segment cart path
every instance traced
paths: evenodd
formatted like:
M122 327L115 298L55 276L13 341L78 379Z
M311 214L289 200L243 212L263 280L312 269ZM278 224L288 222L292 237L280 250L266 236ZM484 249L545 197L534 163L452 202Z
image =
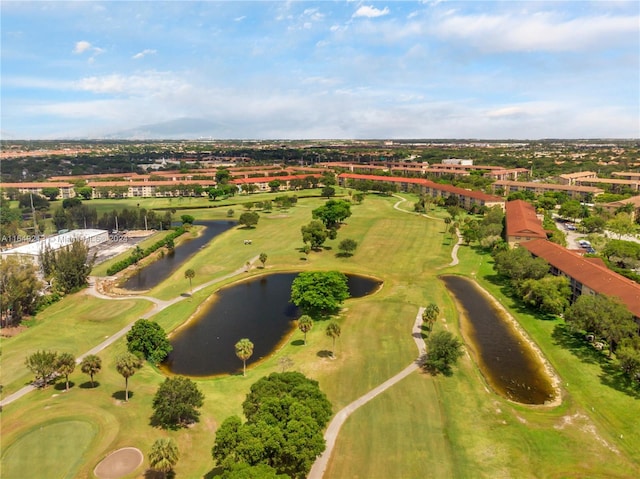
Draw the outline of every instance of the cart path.
M452 261L446 266L455 266L460 263L457 254L459 248L463 241L463 239L458 228L456 232L457 241L453 248L451 253ZM394 204L394 209L405 213L412 214L416 214L434 220L443 221L442 219L430 216L426 214L421 213L417 213L406 210L399 207L400 204L407 201L406 198L401 197L400 195L394 194L393 196L401 200Z
M139 317L143 319L147 319L174 304L189 297L191 295L179 296L169 300L161 300L157 298L142 295L120 296L111 296L103 294L97 291L96 286L96 277L89 277L89 287L82 292L102 299L111 300L146 300L153 303L153 307L147 312ZM102 342L75 359L78 365L86 356L92 354L97 354L127 334L133 326L134 321L107 338ZM215 284L230 278L241 274L247 272L247 265L245 264L240 268L226 275L209 281L192 289L194 293ZM36 389L36 386L29 384L2 399L0 403L1 408L19 399L30 392ZM249 262L251 267L258 260L259 256L254 256Z
M336 414L330 423L324 435L326 446L325 451L317 458L310 471L306 479L322 479L336 442L339 431L346 420L353 412L374 398L412 373L420 368L422 358L426 353L426 346L421 333L422 317L425 307L420 307L411 331L412 336L416 344L419 353L417 359L403 370L345 407Z

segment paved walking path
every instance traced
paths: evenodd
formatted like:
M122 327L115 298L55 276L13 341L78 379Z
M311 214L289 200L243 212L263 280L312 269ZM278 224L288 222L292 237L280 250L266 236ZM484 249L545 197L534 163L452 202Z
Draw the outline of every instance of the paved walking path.
M306 479L322 479L336 442L339 431L346 420L353 412L374 398L418 369L419 369L422 358L426 352L426 346L421 334L422 316L425 308L420 306L416 319L412 328L412 336L416 344L419 353L417 359L403 370L345 407L336 414L330 423L324 435L326 443L326 448L322 455L319 456L313 465Z
M451 252L452 260L448 266L456 266L459 262L457 255L458 250L463 241L463 239L460 233L459 229L456 229L456 235L458 239ZM426 214L421 213L417 213L406 210L399 207L400 204L407 201L407 199L395 194L393 196L401 200L394 204L394 209L405 213L412 214L419 214L419 215L427 218L436 220L443 221L442 219L430 216Z
M179 296L169 300L162 300L153 297L140 295L124 296L111 296L103 294L97 291L96 287L97 279L94 277L89 277L89 286L85 293L102 299L113 300L121 300L140 299L149 301L153 303L153 308L140 317L143 319L147 319L168 307L191 296ZM75 363L79 364L87 355L96 354L103 350L127 334L130 330L135 322L132 322L106 339L102 342L77 358ZM17 400L37 388L32 383L7 396L0 401L0 408ZM247 271L246 263L244 266L226 275L212 280L193 288L193 292L197 292L212 285L238 275ZM250 267L260 258L256 256L249 260Z

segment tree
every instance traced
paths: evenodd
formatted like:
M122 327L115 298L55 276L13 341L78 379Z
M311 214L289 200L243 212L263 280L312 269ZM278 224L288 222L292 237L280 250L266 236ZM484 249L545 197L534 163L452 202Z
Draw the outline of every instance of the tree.
M326 186L322 188L321 192L321 196L328 198L335 196L335 188L331 186Z
M31 314L35 313L43 284L38 276L38 272L35 265L31 261L17 257L10 256L6 258L0 258L0 316L7 319L9 322L15 319L19 320L25 315Z
M431 330L434 323L437 319L440 311L438 307L435 303L429 303L425 309L422 315L423 321L427 327L428 330Z
M244 338L235 343L235 352L238 358L243 361L243 376L246 376L246 361L251 357L253 353L254 345L248 338Z
M599 295L581 295L565 312L565 321L575 330L582 330L594 333L607 340L609 347L609 353L615 352L617 346L624 338L632 336L637 329L633 317L624 304L616 298L598 294Z
M65 388L67 392L69 389L69 375L72 374L75 369L76 364L76 360L74 356L70 353L63 353L57 358L55 370L61 375L65 377Z
M244 463L250 466L268 465L280 473L293 478L304 478L317 457L326 447L321 431L326 425L331 415L331 405L323 392L319 389L317 381L312 380L297 372L271 373L254 383L243 404L243 411L247 421L243 424L239 417L231 416L224 421L216 433L215 443L212 449L212 455L217 464L226 471L230 471ZM272 477L269 475L261 475L256 477Z
M128 352L121 355L116 358L116 368L119 374L125 378L125 401L128 401L129 396L128 393L128 381L129 377L133 376L137 370L139 370L143 365L142 359L138 356L134 354Z
M292 303L301 308L304 313L312 315L316 314L325 314L337 311L340 307L343 301L349 297L348 279L345 275L337 271L329 271L327 272L304 272L299 274L292 283L291 292L291 299Z
M322 221L326 228L331 229L338 228L339 224L351 216L350 203L343 200L329 200L324 205L317 208L312 211L312 216L314 219L318 219Z
M272 180L268 182L268 185L272 192L274 192L278 191L281 185L281 182L278 180Z
M308 331L312 330L313 325L313 321L311 317L307 315L302 315L298 320L298 327L300 330L304 335L304 345L307 345L306 340Z
M290 476L278 474L274 468L266 464L250 465L244 462L241 462L233 465L220 476L220 479L289 479Z
M53 201L57 199L60 193L60 189L56 187L43 187L42 190L42 194L50 200L48 201Z
M634 223L630 214L624 213L617 213L614 218L606 222L606 228L618 236L618 239L620 239L625 235L630 235L634 233L638 229Z
M239 224L244 226L247 228L251 228L255 227L258 223L259 219L259 214L255 212L245 212L240 215L238 222Z
M549 265L543 258L534 258L529 251L522 247L505 250L497 252L494 256L496 270L499 274L509 277L516 286L526 279L539 279L545 276L549 270Z
M346 238L340 242L338 246L338 248L344 256L351 256L355 250L357 248L358 244L355 240L348 238Z
M200 413L197 409L203 406L204 395L193 381L187 378L178 376L180 377L167 378L160 386L155 395L152 403L154 411L151 419L153 424L157 424L165 428L172 428L183 427L191 423L198 421Z
M448 331L438 331L430 336L427 340L427 357L424 363L424 367L428 370L434 373L440 372L446 375L450 374L452 365L463 355L462 347L462 343Z
M67 293L75 292L86 285L90 274L95 257L89 259L89 247L80 239L74 239L70 245L54 251L49 248L45 248L41 255L42 257L41 261L50 264L51 272L55 280L56 287L59 291Z
M309 243L311 248L315 250L319 249L326 240L328 236L328 232L326 227L321 221L317 220L313 220L307 225L301 227L302 238L304 243Z
M91 354L83 358L80 364L81 370L84 373L89 375L90 377L91 386L94 387L94 375L98 373L101 369L102 365L101 360L98 356Z
M190 291L192 294L192 280L195 276L195 271L192 269L190 268L186 270L184 274L185 278L189 280L190 286Z
M56 371L57 363L57 353L52 351L46 351L42 350L32 354L25 359L25 364L28 369L34 373L36 385L40 385L41 387L46 388L48 382Z
M554 276L550 275L539 279L528 279L523 282L519 289L523 297L524 302L538 309L542 312L554 315L561 315L569 305L569 300L571 296L571 288L568 279L562 276Z
M191 225L194 223L195 219L192 215L188 215L184 214L186 215L181 215L181 220L183 224L186 224Z
M264 269L265 268L265 264L267 260L268 257L266 253L262 252L259 256L259 260L262 264L262 268Z
M341 333L341 329L339 325L335 322L330 322L327 326L326 331L326 335L332 339L332 351L331 353L332 357L335 357L335 342L336 338L340 337Z
M151 470L161 473L163 478L166 477L167 473L172 471L180 457L178 448L175 442L172 438L160 438L154 442L148 457Z
M616 351L616 355L621 369L632 381L640 382L640 336L636 335L632 338L628 338L622 341L619 348Z
M564 217L574 220L577 218L582 216L583 211L583 207L578 200L568 200L562 204L559 210L559 214Z
M158 364L162 362L171 351L173 349L169 341L165 332L159 324L145 319L140 319L134 323L133 327L126 335L128 350L132 353L139 353L153 364Z

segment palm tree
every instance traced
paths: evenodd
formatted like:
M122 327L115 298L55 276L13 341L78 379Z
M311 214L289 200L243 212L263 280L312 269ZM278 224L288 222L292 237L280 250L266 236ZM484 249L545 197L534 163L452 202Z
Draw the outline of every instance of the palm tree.
M265 264L266 262L268 257L266 253L262 252L264 253L260 253L259 257L259 261L262 263L262 267L264 270Z
M426 323L427 329L431 330L433 324L437 318L440 311L438 307L435 303L430 303L425 309L422 315L423 322Z
M307 332L311 330L313 326L313 321L311 317L307 315L303 315L299 318L298 323L298 327L300 331L304 333L304 343L306 346L306 340Z
M135 372L143 366L142 359L136 355L128 352L116 358L116 368L119 374L121 374L125 379L125 401L128 401L128 378L135 374Z
M57 359L56 368L58 373L65 376L66 386L66 391L70 390L69 389L69 381L68 377L75 370L76 362L75 357L70 353L62 353Z
M335 340L339 337L341 333L341 329L339 325L335 322L332 322L328 324L326 331L326 335L332 338L333 342L332 351L332 357L335 357L335 352L334 354L335 346Z
M247 338L240 339L235 345L235 350L237 357L243 361L243 376L246 376L246 360L250 358L253 353L254 344Z
M153 444L149 456L150 468L154 471L162 473L162 477L166 477L166 474L171 471L176 464L179 458L179 451L174 440L170 438L162 438L156 440Z
M86 356L82 361L80 365L82 372L90 375L91 386L94 387L94 383L93 379L95 374L101 370L101 359L97 356L92 354Z
M190 291L192 295L192 280L195 276L195 271L192 269L187 269L184 274L185 278L188 279L189 279L190 287Z

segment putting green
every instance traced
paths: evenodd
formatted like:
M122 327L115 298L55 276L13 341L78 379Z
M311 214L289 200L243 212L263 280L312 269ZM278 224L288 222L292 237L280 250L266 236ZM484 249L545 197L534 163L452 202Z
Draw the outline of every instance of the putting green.
M30 431L8 446L2 456L2 477L6 479L43 478L59 479L73 478L81 465L84 452L90 447L97 430L93 425L85 421L73 420L67 420L44 424Z

